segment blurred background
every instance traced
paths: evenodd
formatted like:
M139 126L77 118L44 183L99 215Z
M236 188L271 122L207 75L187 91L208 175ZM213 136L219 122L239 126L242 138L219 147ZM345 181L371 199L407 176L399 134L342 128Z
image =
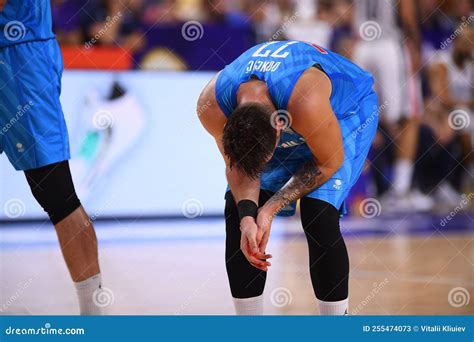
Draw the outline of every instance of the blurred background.
M347 57L374 73L382 121L365 169L348 200L350 214L341 223L353 264L352 299L355 314L450 314L474 312L470 297L474 281L473 214L474 202L473 46L474 2L469 0L318 0L88 0L52 0L53 27L61 47L65 66L61 99L71 139L73 177L78 193L96 226L103 249L104 272L115 297L114 313L187 314L232 313L226 281L223 259L225 167L211 137L206 134L196 115L196 104L200 91L215 73L258 42L278 40L302 40L316 43ZM75 304L59 298L53 305L34 294L50 285L38 274L50 271L67 290L69 285L52 229L41 209L33 199L22 174L15 172L6 159L0 158L0 222L5 229L0 230L4 284L1 298L11 313L72 313ZM277 219L273 233L275 276L269 279L270 313L309 314L312 308L304 238L298 219ZM137 278L165 286L159 292L131 299L130 287L141 288ZM55 264L33 272L28 259L54 256ZM407 118L416 117L413 136L403 140ZM149 267L136 267L137 262L158 268L163 280L149 274ZM174 254L181 249L192 255L195 249L202 257ZM407 168L399 164L412 149ZM169 263L184 265L179 274ZM406 117L400 113L406 104L410 105ZM26 262L18 269L18 257Z

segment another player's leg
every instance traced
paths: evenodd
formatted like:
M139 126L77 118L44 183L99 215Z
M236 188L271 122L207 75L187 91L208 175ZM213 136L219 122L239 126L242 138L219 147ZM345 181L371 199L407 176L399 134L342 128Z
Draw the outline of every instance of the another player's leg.
M230 191L226 195L225 215L226 225L226 250L225 254L226 266L230 287L237 315L263 315L263 293L266 280L266 272L260 270L251 265L245 257L240 248L241 233L240 228L240 222L236 203ZM259 206L261 206L270 198L271 194L264 191L260 192Z
M319 310L321 315L347 315L348 304L349 259L345 243L340 231L339 222L339 212L329 203L316 199L306 197L301 199L300 203L302 224L308 242L310 270L311 279L315 295L318 301Z
M101 307L96 305L101 289L101 277L98 259L97 239L91 222L81 205L75 191L70 172L68 161L63 161L35 169L24 171L28 182L35 198L47 213L55 227L63 255L71 276L76 288L80 307L80 313L84 315L98 315L103 313Z

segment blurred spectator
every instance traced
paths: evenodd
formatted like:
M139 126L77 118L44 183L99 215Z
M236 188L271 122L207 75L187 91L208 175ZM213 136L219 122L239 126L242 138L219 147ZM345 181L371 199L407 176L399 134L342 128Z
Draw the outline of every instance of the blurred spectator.
M428 179L427 190L431 187L438 186L442 189L444 194L451 194L444 199L454 203L456 199L453 193L463 191L462 177L468 175L462 169L474 169L474 156L472 155L474 120L472 113L474 109L474 99L472 85L474 78L474 68L472 59L473 51L474 32L473 28L465 27L452 43L452 49L448 51L441 51L437 53L429 68L428 78L431 95L427 100L427 117L425 121L430 131L421 136L420 147L423 151L423 145L431 146L432 138L436 142L433 149L429 151L429 157L438 150L440 154L430 159L428 169L421 163L416 166L435 178L431 179L431 183L426 175L419 179ZM437 148L439 144L443 149Z
M141 16L145 6L145 0L96 0L88 3L81 17L81 27L83 34L84 42L91 42L95 45L115 45L122 46L125 50L135 51L141 49L144 44L144 38L142 27Z
M206 22L224 24L230 27L246 27L251 25L251 20L248 14L244 12L243 8L235 2L233 3L228 1L218 0L207 0L203 2L203 10L205 14L205 18Z
M390 187L388 175L395 173L396 184L410 184L411 172L393 172L398 160L402 160L401 140L394 143L392 138L406 131L406 124L396 126L397 119L416 92L412 89L397 105L393 95L400 87L399 76L407 71L421 76L423 80L426 111L422 126L411 131L416 133L409 139L405 137L405 144L419 150L415 164L414 183L425 191L452 203L463 189L462 177L472 181L465 169L474 174L472 147L474 136L473 127L461 131L453 129L448 118L451 112L461 109L472 116L473 104L472 82L474 78L472 68L472 30L467 27L474 25L472 0L223 0L90 0L85 2L77 0L52 0L54 28L59 41L62 45L118 46L132 52L137 67L147 65L150 69L197 70L218 70L252 45L269 40L302 40L317 43L350 58L363 67L373 71L379 90L381 111L396 117L382 121L380 133L375 139L370 170L360 180L366 185L375 183L379 194ZM361 28L364 23L376 21L375 36L361 37ZM184 38L183 26L191 23L195 36ZM361 60L361 53L365 48L365 61ZM413 67L404 67L405 63L412 61ZM409 77L404 84L417 78ZM408 43L403 49L402 42Z
M64 1L62 0L52 0L52 13L54 29L57 39L60 44L77 45L81 44L83 40L80 28L80 12L83 5L83 1L77 0Z
M147 5L143 7L142 22L147 26L155 25L158 23L166 24L167 23L171 23L179 21L174 0L153 0L151 1L147 1Z
M435 51L441 48L440 43L448 38L455 29L455 26L452 20L444 13L439 8L439 0L421 0L418 4L419 15L421 24L423 58L425 62L429 60Z

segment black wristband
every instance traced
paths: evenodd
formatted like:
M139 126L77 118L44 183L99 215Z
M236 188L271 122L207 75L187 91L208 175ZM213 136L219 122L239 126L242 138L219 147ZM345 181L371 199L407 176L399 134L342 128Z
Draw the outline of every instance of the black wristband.
M246 199L245 199L238 202L237 207L239 215L239 218L241 221L243 217L250 216L254 218L254 219L257 218L258 206L254 201Z

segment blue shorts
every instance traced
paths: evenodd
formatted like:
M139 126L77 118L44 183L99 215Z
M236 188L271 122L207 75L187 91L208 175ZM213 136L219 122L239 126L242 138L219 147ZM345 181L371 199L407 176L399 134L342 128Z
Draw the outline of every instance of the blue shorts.
M0 154L3 150L16 170L27 170L70 159L68 134L59 98L61 89L61 79L63 68L63 64L59 47L55 39L27 42L7 47L0 48Z
M347 211L344 201L352 187L358 179L362 171L367 156L376 133L378 122L378 103L376 94L372 91L362 99L350 114L338 120L342 134L345 154L343 165L329 180L320 187L306 196L307 197L321 200L331 204L344 215ZM284 148L278 147L261 177L261 188L274 192L278 191L307 160L312 157L312 153L305 143L291 148ZM280 211L280 216L289 216L294 214L295 202Z

